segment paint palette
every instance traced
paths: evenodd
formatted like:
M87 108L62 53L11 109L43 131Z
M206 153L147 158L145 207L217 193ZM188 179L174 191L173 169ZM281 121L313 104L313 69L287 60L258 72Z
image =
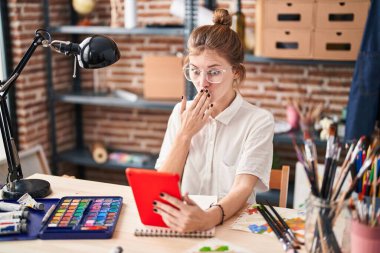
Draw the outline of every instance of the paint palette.
M74 196L76 197L65 197L61 199L54 210L41 229L40 236L41 239L100 239L111 238L117 222L122 206L122 197L116 196L86 197Z

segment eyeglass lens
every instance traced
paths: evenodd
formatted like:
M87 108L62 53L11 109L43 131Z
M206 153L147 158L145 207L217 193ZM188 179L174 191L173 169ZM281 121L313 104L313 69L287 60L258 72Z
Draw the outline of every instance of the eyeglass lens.
M213 68L206 71L190 66L184 68L184 74L187 80L194 82L198 82L202 80L203 77L202 72L204 73L205 71L206 79L207 81L211 83L221 83L223 79L223 76L224 70L220 69Z

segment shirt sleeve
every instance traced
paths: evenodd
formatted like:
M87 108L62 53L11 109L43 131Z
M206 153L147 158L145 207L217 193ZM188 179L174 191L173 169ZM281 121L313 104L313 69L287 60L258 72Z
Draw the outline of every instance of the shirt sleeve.
M177 132L180 126L180 112L179 114L180 107L180 103L178 103L174 108L169 118L168 122L167 127L161 148L160 153L155 165L155 169L157 169L161 167L164 162L167 158L168 154L173 143Z
M244 147L238 165L237 169L236 174L248 174L252 175L257 176L259 180L255 188L258 191L265 191L269 190L269 180L273 157L273 146L274 124L274 120L272 115L269 113L265 116L263 121L258 128L252 130L244 144Z

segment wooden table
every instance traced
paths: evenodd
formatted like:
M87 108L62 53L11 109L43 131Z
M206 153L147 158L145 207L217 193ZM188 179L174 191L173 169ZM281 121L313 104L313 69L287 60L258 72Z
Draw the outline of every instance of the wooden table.
M207 239L170 238L158 237L135 237L133 233L135 228L141 224L133 196L130 187L84 180L75 179L39 174L35 174L29 178L37 178L46 180L50 182L52 189L52 194L48 197L60 198L66 196L92 196L117 195L123 197L123 205L116 229L112 239L94 240L41 240L0 242L0 253L14 253L18 252L23 253L33 252L38 253L44 252L55 253L72 253L77 252L90 253L109 253L111 249L117 246L122 246L125 252L155 252L172 253L184 252ZM253 253L283 252L281 245L278 240L267 235L258 235L230 229L230 225L237 217L233 217L223 225L217 227L216 234L216 238L246 249Z

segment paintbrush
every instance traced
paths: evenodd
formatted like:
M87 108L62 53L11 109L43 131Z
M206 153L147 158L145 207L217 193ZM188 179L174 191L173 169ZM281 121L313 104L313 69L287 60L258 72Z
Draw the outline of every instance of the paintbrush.
M341 149L340 145L337 145L335 148L334 154L332 162L329 176L327 182L327 189L326 197L329 201L331 199L333 188L338 162L340 157Z
M342 168L342 170L345 170L343 179L338 186L337 191L336 189L335 195L333 199L336 200L338 197L340 193L342 187L349 172L354 170L354 165L356 157L360 150L360 148L362 144L365 139L364 135L363 137L360 138L351 154L350 159L348 163L346 168Z
M298 249L300 249L300 246L294 240L282 225L269 211L264 205L260 204L260 205L264 211L268 216L269 218L274 224L288 242L289 243L291 244L293 248Z
M314 188L314 190L316 194L315 196L320 197L320 194L318 180L317 161L317 157L315 145L310 136L306 131L304 134L304 145L306 157L306 161L310 164L310 169L312 176Z
M317 196L319 195L318 190L315 186L315 179L313 174L305 160L301 150L300 149L296 143L294 138L292 139L293 143L293 146L296 152L297 158L301 164L302 164L305 171L307 177L311 186L311 190L313 194L313 195Z
M376 156L380 151L380 146L378 146L366 160L361 167L355 178L347 191L343 193L338 203L337 208L335 213L334 224L335 222L337 217L341 211L343 207L344 201L348 199L352 193L354 191L357 184L362 177L366 171L371 165L373 161Z
M297 244L304 245L305 243L298 240L298 239L291 229L287 224L285 221L279 214L271 204L266 200L266 202L269 207L275 215L280 222L284 228L285 232L286 232L291 236L292 240L294 240ZM267 210L269 214L269 212L264 205L265 210Z
M375 156L380 152L380 146L378 146L368 158L367 156L367 158L361 167L355 178L351 184L350 188L349 189L344 195L344 199L346 199L351 195L355 188L357 184L361 179L366 171L371 165L374 160Z
M296 253L297 251L298 250L294 249L290 242L288 241L287 240L268 216L262 207L262 205L259 205L257 209L266 221L271 228L282 245L285 252L289 252L291 251Z
M344 181L347 176L346 171L345 171L351 156L352 152L354 148L354 144L352 143L349 148L349 150L348 150L344 161L342 165L338 176L335 184L333 188L332 199L335 200L335 195L337 191L338 187L340 184L341 180L343 180ZM345 175L343 179L342 176L344 175Z
M331 174L330 170L331 170L332 161L333 159L335 146L334 145L336 128L332 126L330 126L329 131L329 136L327 141L325 159L323 181L322 179L321 193L321 197L325 199L327 198L327 191L329 183L329 178Z

